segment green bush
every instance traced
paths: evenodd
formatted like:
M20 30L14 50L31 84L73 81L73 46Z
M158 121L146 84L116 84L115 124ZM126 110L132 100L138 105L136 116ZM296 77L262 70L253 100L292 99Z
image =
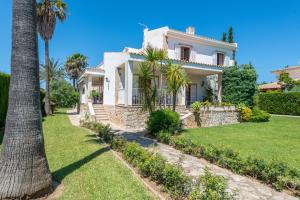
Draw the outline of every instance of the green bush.
M170 164L166 164L163 172L164 186L171 194L171 196L175 198L187 196L189 192L190 188L191 181L184 173L182 169L176 166Z
M166 131L172 133L173 133L180 128L180 119L179 114L169 109L163 109L161 110L155 111L151 113L146 123L147 125L147 131L148 129L153 136L154 136L161 131Z
M300 115L300 92L290 92L284 93L278 92L276 93L260 93L258 102L259 108L269 113L275 114L292 115Z
M143 176L146 177L150 177L151 180L156 182L159 184L163 183L164 181L163 173L166 163L166 162L160 155L156 154L152 156L141 165L140 168Z
M240 118L242 122L249 122L251 120L252 114L253 114L251 109L247 106L244 104L238 104L237 108L240 113Z
M75 106L78 101L79 96L78 92L76 92L72 85L65 80L63 79L59 80L53 80L50 85L50 93L51 101L58 107L62 107L69 108Z
M252 112L252 115L250 120L253 122L265 122L269 121L269 120L271 116L270 114L262 110L260 110L256 108L254 108Z
M8 106L8 101L9 89L10 75L4 74L5 73L0 73L0 128L3 127L4 127L5 123L7 110Z
M198 181L197 182L196 187L190 194L188 199L191 200L231 200L235 199L235 194L231 194L226 191L228 187L228 184L225 178L221 176L217 176L212 174L207 167L205 170L205 174L200 176Z
M157 135L156 137L158 141L163 143L168 144L170 140L171 136L172 135L168 132L164 131L160 131Z
M224 101L234 103L234 104L243 103L248 106L254 105L253 104L253 98L255 94L256 90L256 86L257 74L254 67L250 64L246 64L248 65L245 65L229 67L224 68L223 72L222 87L222 97Z

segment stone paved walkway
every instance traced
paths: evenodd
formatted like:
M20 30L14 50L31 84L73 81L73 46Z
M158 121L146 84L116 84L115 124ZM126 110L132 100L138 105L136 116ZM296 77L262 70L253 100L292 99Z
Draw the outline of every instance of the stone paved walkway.
M228 170L219 167L210 163L203 159L199 159L195 157L181 153L181 152L167 145L155 142L154 140L144 137L142 133L136 132L134 131L122 130L115 125L111 125L115 133L116 134L124 136L128 140L137 142L144 147L149 149L152 151L160 153L168 162L181 165L184 170L186 174L195 179L204 172L205 167L208 167L213 173L217 175L221 175L228 179L229 191L237 191L237 195L238 199L245 200L298 200L298 198L294 197L283 192L278 192L268 186L263 184L258 181L248 177L242 176L235 174ZM75 117L71 115L69 115L71 122L78 126Z

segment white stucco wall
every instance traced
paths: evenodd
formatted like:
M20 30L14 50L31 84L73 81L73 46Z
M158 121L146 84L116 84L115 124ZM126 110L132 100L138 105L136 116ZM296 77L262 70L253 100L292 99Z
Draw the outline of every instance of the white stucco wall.
M144 31L144 35L143 48L146 48L147 45L151 45L153 47L161 49L164 47L164 42L165 38L164 36L169 29L168 27L164 27L156 29L149 31L146 28Z
M103 104L106 105L115 105L115 88L116 90L115 81L115 75L117 67L127 62L129 55L126 53L121 53L104 53L104 67L105 71L104 88L104 99Z
M195 43L185 40L181 40L174 38L168 38L168 55L170 58L177 59L181 59L176 55L175 50L176 46L184 45L191 46L191 54L195 53L194 54L193 56L194 56L192 61L196 62L201 63L216 65L217 63L217 53L220 52L225 54L225 57L224 66L232 66L234 62L232 59L233 57L233 51L228 49L210 46L202 45L204 44Z

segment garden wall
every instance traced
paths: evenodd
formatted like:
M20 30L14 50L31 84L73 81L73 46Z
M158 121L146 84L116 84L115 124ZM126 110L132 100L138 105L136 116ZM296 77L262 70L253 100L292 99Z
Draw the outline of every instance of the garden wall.
M8 104L9 85L10 79L10 75L4 74L5 73L0 73L0 130L3 126L4 127L6 116Z
M223 125L235 124L239 123L239 113L234 106L230 106L216 107L212 106L210 107L202 108L199 113L191 113L182 120L184 128L208 127L218 126Z
M279 93L263 93L259 94L258 104L259 108L273 114L294 115L300 115L300 92L291 92L283 93L277 92Z
M108 116L110 121L122 127L123 128L129 129L142 130L146 128L146 123L145 123L149 115L148 112L144 111L142 106L126 106L122 105L110 106L104 105L105 110ZM176 108L177 112L182 112L186 109L185 106L177 106Z

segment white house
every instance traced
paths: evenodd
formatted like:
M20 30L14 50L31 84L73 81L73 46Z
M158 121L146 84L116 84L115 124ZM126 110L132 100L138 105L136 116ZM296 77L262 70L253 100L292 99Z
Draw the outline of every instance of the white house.
M196 101L201 101L205 98L208 87L214 92L215 100L221 101L222 81L222 70L226 67L234 65L234 56L237 49L237 44L225 42L214 39L196 35L194 27L188 27L185 32L174 30L167 27L164 27L152 30L145 29L142 46L140 49L126 48L121 52L105 52L103 63L97 67L92 69L87 69L80 78L80 89L81 101L84 105L89 102L89 97L92 90L96 90L103 93L103 105L107 113L110 120L115 121L115 116L110 116L118 114L119 109L132 110L141 106L143 98L139 84L139 69L140 63L144 61L143 51L149 44L153 47L166 50L169 58L175 64L180 64L185 70L191 82L187 88L183 88L178 96L178 108L184 108ZM159 89L159 104L166 106L170 105L172 100L166 90L164 77L158 72L155 81L156 81ZM117 121L123 120L121 116Z

